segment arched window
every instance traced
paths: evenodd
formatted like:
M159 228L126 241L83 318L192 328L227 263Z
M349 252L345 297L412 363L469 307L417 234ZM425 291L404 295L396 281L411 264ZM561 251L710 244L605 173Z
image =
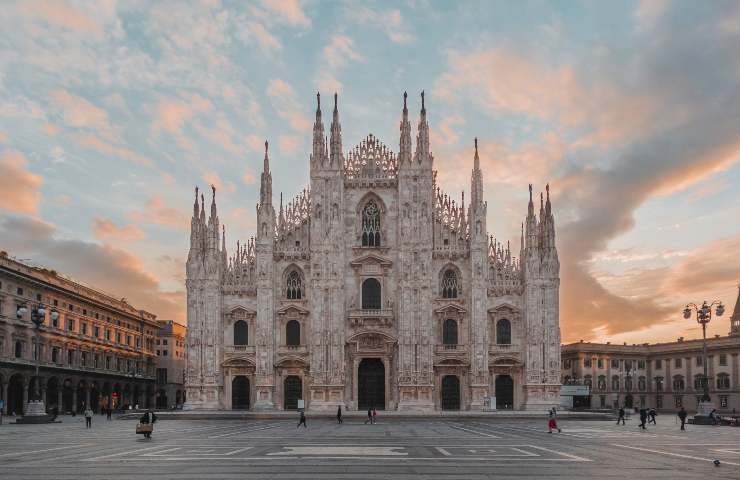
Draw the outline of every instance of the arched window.
M375 201L371 200L363 207L362 216L362 246L377 247L381 245L380 220L380 210Z
M511 344L511 325L509 320L505 319L499 319L496 324L496 338L497 344L503 345L504 344Z
M374 278L368 278L362 282L362 309L367 310L377 310L381 309L381 289L380 282Z
M612 377L612 390L617 391L620 389L620 381L619 377L615 375L615 376Z
M703 388L703 375L699 374L698 374L694 376L694 389L700 392Z
M291 346L298 346L301 344L300 331L300 323L296 320L290 320L286 325L286 345Z
M461 290L459 286L459 282L457 273L453 269L449 269L444 272L442 279L441 288L443 298L457 298L459 293L461 293Z
M684 377L680 375L677 375L673 377L673 390L678 391L683 391L685 388L685 382Z
M288 275L287 280L287 289L286 298L290 300L298 300L302 299L303 295L302 288L302 281L299 272L294 270Z
M717 389L724 390L729 389L730 387L730 377L728 374L724 373L720 373L717 377L716 384L717 382Z
M23 346L21 341L16 341L15 344L15 358L21 358L22 356Z
M233 345L248 345L248 325L246 321L242 320L237 320L234 325L233 338Z
M664 387L664 378L661 376L657 376L659 377L655 377L656 389L656 391L661 392L663 391Z
M446 319L443 324L443 345L458 345L458 326L456 321L451 319Z
M606 376L602 375L601 374L598 378L597 388L600 392L606 390Z
M584 376L584 385L589 387L590 389L592 386L592 377L591 375L588 375Z
M641 391L645 391L646 389L646 379L644 376L640 376L638 380L638 389Z

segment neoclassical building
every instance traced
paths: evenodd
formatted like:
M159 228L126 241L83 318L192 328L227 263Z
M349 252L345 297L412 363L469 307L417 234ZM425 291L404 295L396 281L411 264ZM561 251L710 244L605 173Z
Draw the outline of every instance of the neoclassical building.
M188 340L185 409L297 409L301 403L309 410L363 409L422 410L490 408L494 396L497 408L542 409L560 402L559 264L555 242L555 225L549 196L540 195L539 216L535 211L531 185L527 214L523 223L519 257L486 233L487 208L477 147L472 162L469 204L463 195L458 203L437 187L423 93L414 149L405 93L397 154L371 134L350 150L344 151L336 95L329 134L326 138L318 94L310 167L310 185L289 202L274 204L267 141L256 214L257 234L228 253L213 191L209 213L196 187L187 269Z

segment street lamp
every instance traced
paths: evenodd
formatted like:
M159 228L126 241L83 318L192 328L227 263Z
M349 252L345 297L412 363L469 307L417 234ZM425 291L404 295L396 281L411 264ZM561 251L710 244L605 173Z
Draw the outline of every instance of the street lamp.
M716 300L711 303L704 301L701 306L691 303L687 304L683 312L684 319L690 319L692 311L696 312L696 318L698 323L702 325L703 335L703 353L702 357L703 369L703 376L702 380L703 394L699 403L697 416L707 416L714 408L709 393L706 330L707 324L711 321L713 307L716 316L722 316L724 312L724 306L721 301Z
M31 319L36 327L35 344L36 348L34 353L35 367L34 388L32 393L33 399L29 399L25 414L21 423L46 423L51 417L46 414L44 404L40 392L39 378L40 358L40 338L39 333L40 327L43 323L46 315L46 308L43 304L39 304L31 309ZM28 309L24 304L17 307L16 317L21 320L28 311ZM53 321L57 321L59 314L56 309L52 309L50 315Z

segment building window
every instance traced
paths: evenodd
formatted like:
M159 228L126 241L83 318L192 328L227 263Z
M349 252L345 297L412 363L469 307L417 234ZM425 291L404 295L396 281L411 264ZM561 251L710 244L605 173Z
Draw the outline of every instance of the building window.
M73 304L69 304L68 307L69 311L74 311L74 307Z
M131 346L131 337L132 336L128 335L126 337L126 344L129 346Z
M458 297L458 293L461 293L461 289L459 287L459 281L457 273L452 269L447 269L443 275L441 287L442 293L442 298L448 298L453 299Z
M681 395L678 395L674 396L674 403L676 408L681 408L682 406L682 397Z
M725 354L720 354L719 357L719 365L722 366L727 366L727 355Z
M116 343L121 343L121 334L120 332L116 332Z
M563 368L566 369L571 369L571 361L570 359L566 359L564 360L563 361Z
M620 381L619 377L615 375L615 376L612 377L612 390L617 391L620 389Z
M17 287L17 295L18 295L22 296L24 292L22 287Z
M162 352L162 356L168 356L168 350L163 350Z
M656 390L656 391L660 392L663 391L664 383L664 378L660 376L656 377L655 376Z
M106 356L105 364L105 368L108 370L112 369L111 368L111 358L110 356Z
M627 376L624 383L625 385L625 389L628 391L632 391L633 387L633 381L631 376Z
M673 377L673 390L677 391L681 391L685 390L685 382L684 377L680 375L677 375Z
M83 352L85 351L81 352L80 360L81 366L87 366L87 352Z
M167 369L165 368L157 368L156 371L156 380L158 385L163 385L167 383Z
M59 361L59 348L57 347L53 347L52 350L52 363L58 363Z
M597 387L599 391L603 391L606 390L606 376L602 375L601 374L598 378Z
M586 375L584 378L584 385L589 387L590 390L592 386L592 376L590 375Z
M496 338L497 344L502 345L507 345L511 344L511 325L508 319L499 319L496 324Z
M620 363L619 359L612 359L611 362L611 368L615 369L619 369Z
M287 287L286 298L290 300L299 300L303 298L302 291L302 283L300 274L296 270L291 271L287 278Z
M675 359L674 360L674 364L675 368L682 368L682 360L681 358L677 358Z
M96 354L93 356L94 368L99 368L99 356L100 355Z
M603 369L604 367L604 363L602 358L598 358L597 361L597 368L599 369Z
M703 364L703 357L701 356L697 356L696 359L696 366L702 366Z
M39 301L41 301L42 300L42 296L39 292L36 296L36 300Z
M286 325L286 345L291 346L299 346L301 342L300 335L300 323L296 320L290 320Z
M730 377L728 374L724 373L720 373L717 377L716 383L717 385L717 389L723 390L731 388L730 387Z
M160 345L160 339L157 339L156 341L156 345Z
M584 358L583 362L584 366L584 368L591 368L592 366L592 360L589 356L589 358Z
M168 346L168 341L167 339L163 339L162 342L162 344L166 346L167 344Z
M156 355L159 356L160 356L160 350L156 350Z
M625 370L629 371L632 370L632 366L633 364L632 360L625 360L624 362L624 366Z
M655 362L655 369L662 369L662 360L660 359L656 359Z
M456 321L451 319L446 319L443 324L443 345L458 345L458 326Z
M646 367L646 361L644 360L638 360L637 363L637 368L640 369L645 369Z
M100 334L100 327L96 325L96 326L93 327L94 335L94 337L99 338Z
M703 375L699 374L698 374L694 376L694 389L698 391L702 390L703 388Z
M727 408L728 404L728 396L726 395L721 395L719 396L720 402L720 407L723 408Z
M241 346L244 345L248 345L248 325L246 321L242 320L238 320L234 325L233 336L233 344Z
M362 212L362 246L377 247L381 245L380 220L380 210L374 200L372 200L367 203Z
M21 341L16 341L15 344L15 358L22 358L23 350L23 345Z
M645 391L647 386L646 383L646 379L644 376L640 376L638 380L638 390L643 391Z
M74 363L74 351L72 350L68 350L67 355L68 365L73 365Z
M67 319L67 330L71 332L74 331L74 320L72 319Z
M81 331L82 335L87 335L87 324L84 322L82 322L81 325Z
M381 286L379 281L374 278L368 278L362 282L362 309L367 310L379 310L381 307Z

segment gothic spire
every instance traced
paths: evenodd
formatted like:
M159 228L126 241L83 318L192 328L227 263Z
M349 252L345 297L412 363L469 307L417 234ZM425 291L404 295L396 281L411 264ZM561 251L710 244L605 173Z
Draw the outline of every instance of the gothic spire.
M732 316L730 318L730 322L731 326L730 335L740 335L740 285L738 285L738 294L734 308Z
M197 185L195 188L195 199L194 204L193 219L197 219L199 215L198 195L199 189Z
M212 184L211 186L212 190L212 194L211 213L211 219L215 220L217 217L217 209L215 199L216 191L216 187Z
M269 164L268 147L269 145L267 139L265 142L265 151L263 169L261 176L260 197L260 204L263 205L272 204L272 181Z
M482 173L480 169L480 163L478 151L478 141L476 136L474 143L475 152L474 155L474 166L471 175L471 203L474 210L477 210L479 205L483 203L483 196Z
M342 149L341 126L339 120L339 116L337 102L337 94L335 91L334 98L334 102L333 117L331 127L331 135L330 144L331 148L330 153L330 164L338 168L342 168Z
M400 126L399 162L401 165L406 164L411 162L412 155L411 138L411 127L408 119L407 96L407 92L404 92L403 97L403 105L402 118Z
M415 156L415 161L419 163L431 158L429 148L429 126L426 118L425 99L424 90L421 94L422 105L420 115L418 127L417 142Z
M325 137L320 104L320 93L317 91L317 105L315 121L313 128L313 140L312 163L315 162L323 163L326 150Z

